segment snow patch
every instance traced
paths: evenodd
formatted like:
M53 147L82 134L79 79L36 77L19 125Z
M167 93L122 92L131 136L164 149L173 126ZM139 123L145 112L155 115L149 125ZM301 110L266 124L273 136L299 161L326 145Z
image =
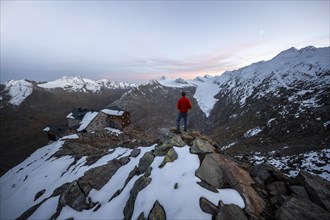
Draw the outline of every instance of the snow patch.
M25 80L11 80L5 83L5 90L8 90L8 96L9 94L11 98L9 102L10 103L13 105L18 106L29 96L31 95L33 90L33 86L32 83L28 82Z
M262 128L261 127L257 127L252 129L251 129L244 133L244 137L248 138L256 135L262 131Z

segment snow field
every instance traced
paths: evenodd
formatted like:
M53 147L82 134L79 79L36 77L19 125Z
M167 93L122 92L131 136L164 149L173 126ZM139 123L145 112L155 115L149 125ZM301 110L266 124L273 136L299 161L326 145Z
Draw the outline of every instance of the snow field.
M49 219L55 212L60 197L50 197L55 189L66 183L79 179L87 171L93 168L107 164L111 160L129 156L132 150L122 147L112 150L90 166L85 165L87 157L83 157L74 163L74 159L69 156L54 158L50 157L63 146L64 140L78 138L78 135L69 135L36 151L22 163L9 171L0 178L1 189L0 194L1 219L9 219L18 218L29 208L47 199L33 214L30 219ZM156 157L152 164L151 183L138 194L133 215L133 220L143 211L147 216L156 200L163 206L169 219L177 218L194 219L210 219L212 215L202 212L199 206L199 198L204 197L213 203L218 204L220 200L227 204L235 204L242 208L245 206L242 198L236 190L230 189L222 189L215 193L207 190L196 183L201 180L194 175L200 163L197 155L190 154L188 145L182 148L174 147L178 155L178 159L171 163L167 163L163 168L158 168L165 157ZM136 158L130 157L130 161L119 169L112 177L100 190L92 189L88 196L93 202L101 204L100 208L96 211L90 210L76 211L67 206L63 208L58 219L64 219L72 217L76 219L122 219L124 215L123 211L130 196L130 192L139 176L134 176L125 187L125 182L129 174L139 162L145 153L153 150L156 145L148 147L138 147L142 151ZM46 191L34 202L36 194L42 190ZM109 201L118 190L123 190L120 194Z

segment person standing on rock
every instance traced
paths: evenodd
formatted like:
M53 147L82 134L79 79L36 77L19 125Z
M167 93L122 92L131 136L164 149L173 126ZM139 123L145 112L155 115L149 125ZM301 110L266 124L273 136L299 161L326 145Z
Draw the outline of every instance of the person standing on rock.
M179 110L179 114L178 114L176 122L177 122L177 132L180 132L180 122L183 117L184 120L184 131L187 131L187 125L188 109L191 109L192 107L191 101L187 98L186 99L186 94L183 90L182 92L182 96L178 101L176 106Z

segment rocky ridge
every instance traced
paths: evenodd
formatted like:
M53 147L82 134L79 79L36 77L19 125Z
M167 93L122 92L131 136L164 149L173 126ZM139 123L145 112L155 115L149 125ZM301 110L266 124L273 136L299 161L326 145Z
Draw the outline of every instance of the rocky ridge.
M235 160L220 150L216 142L198 132L184 132L178 135L168 129L160 129L158 138L154 139L142 130L133 126L124 133L101 131L92 134L80 133L63 139L41 148L25 161L1 177L1 218L14 218L23 219L30 218L75 219L86 218L155 219L169 219L187 217L189 213L205 218L225 219L328 219L330 215L330 185L328 181L302 170L296 178L288 177L274 167L265 163L254 166ZM236 200L228 200L222 193L227 193ZM56 167L56 171L50 172L50 167ZM29 192L23 191L30 186ZM156 187L157 193L151 189ZM32 187L37 182L38 187Z

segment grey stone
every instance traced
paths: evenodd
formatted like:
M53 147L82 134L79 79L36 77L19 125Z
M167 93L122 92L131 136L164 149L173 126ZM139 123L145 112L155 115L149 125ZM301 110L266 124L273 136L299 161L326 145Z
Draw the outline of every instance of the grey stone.
M44 189L40 191L35 195L34 201L35 201L43 195L46 191L46 189Z
M272 183L268 185L267 184L267 188L270 194L273 195L286 195L287 191L287 187L286 187L285 183L281 182L274 182Z
M293 185L289 186L289 188L296 196L304 198L309 199L308 193L307 192L303 186L300 186Z
M134 148L131 153L130 156L130 157L134 157L135 158L140 154L141 150L137 148Z
M190 149L190 152L195 154L206 153L213 153L215 152L215 148L208 142L200 139L198 138L197 138L193 141L193 145Z
M159 166L160 168L164 167L166 163L175 161L178 157L178 156L174 148L173 147L171 148L170 149L165 156L163 161Z
M134 184L134 185L130 192L130 196L128 200L124 209L124 219L131 219L134 211L135 200L136 200L138 193L148 185L150 184L151 180L151 178L149 177L141 176Z
M156 201L153 206L153 207L150 212L148 216L148 220L166 220L166 214L164 209L158 201Z
M94 188L98 190L99 190L107 183L108 183L111 178L123 164L123 162L128 162L125 160L121 161L115 159L110 161L106 164L89 170L84 173L86 174L82 177L82 181L87 182Z
M66 205L70 206L73 209L77 211L82 211L83 209L87 209L92 208L93 204L86 198L86 192L83 192L79 185L77 181L73 181L69 186L65 192L60 196L60 204L63 208Z
M212 153L206 155L200 167L196 170L195 175L201 179L205 182L219 189L224 188L233 188L241 194L244 199L246 206L244 210L249 215L253 218L257 218L264 209L266 205L265 201L258 195L251 185L254 182L247 171L238 166L239 165L224 155Z
M219 211L217 206L212 203L205 198L203 197L201 197L199 201L200 206L203 212L210 214L213 216L217 215L218 211Z
M162 128L160 129L159 130L159 139L161 143L163 143L168 140L172 138L175 134L172 132L171 131L169 128Z
M220 206L220 210L218 213L215 218L215 220L248 220L248 219L241 208L235 205L224 205L222 202Z
M311 200L313 202L319 205L329 211L330 211L330 182L329 182L318 176L309 173L305 171L301 170L296 178L296 181L300 182L305 188L308 193Z
M252 167L252 174L257 177L262 181L265 183L271 177L274 170L274 166L273 168L271 165L264 163Z
M186 144L181 138L179 135L175 135L170 139L166 140L162 145L158 146L155 147L155 155L158 156L162 156L166 155L166 154L169 150L171 148L174 146L178 147L182 147L186 145Z
M146 172L147 170L150 166L154 160L154 155L150 152L146 152L143 156L139 161L138 168L138 173L140 174Z
M309 200L302 198L291 197L291 198L286 201L277 211L275 216L277 220L298 220L296 219L303 220L325 220L330 218L330 214L324 209Z
M215 193L219 193L218 192L217 188L203 181L200 181L196 183L198 184L202 187L206 189Z

